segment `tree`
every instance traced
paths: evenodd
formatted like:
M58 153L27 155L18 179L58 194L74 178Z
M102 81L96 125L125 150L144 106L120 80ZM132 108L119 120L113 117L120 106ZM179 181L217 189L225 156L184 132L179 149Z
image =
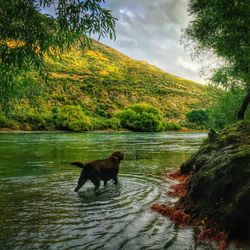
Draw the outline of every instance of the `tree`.
M216 99L214 103L210 106L208 110L209 120L209 124L211 128L216 129L222 129L231 124L237 122L237 111L238 111L240 107L245 94L245 92L243 89L234 87L236 88L231 88L230 90L221 92L219 96ZM245 113L245 118L249 119L250 115L249 110Z
M2 109L4 109L12 95L16 96L18 87L17 81L22 72L32 69L39 70L40 74L45 71L44 58L45 54L51 57L59 56L62 51L70 48L74 43L79 42L84 46L90 43L89 36L92 34L114 38L115 34L114 25L115 27L115 20L110 11L101 6L106 0L7 0L0 0L0 90ZM47 9L54 14L46 14Z
M197 110L193 110L189 112L188 112L186 116L189 122L194 123L201 125L204 125L208 123L208 115L206 111L202 109L195 109Z
M211 51L219 57L223 59L223 66L217 70L212 79L212 80L229 88L232 86L240 86L245 89L246 94L238 113L238 119L244 119L244 115L250 101L250 84L249 80L250 76L250 18L250 4L249 0L189 0L188 11L193 18L188 27L186 28L185 33L186 38L194 42L195 46L198 51L207 50Z
M126 128L136 131L148 132L152 132L161 131L163 128L163 116L161 112L156 108L150 105L145 103L140 103L142 104L135 104L127 107L123 110L119 111L115 114L115 117L119 119L123 127Z

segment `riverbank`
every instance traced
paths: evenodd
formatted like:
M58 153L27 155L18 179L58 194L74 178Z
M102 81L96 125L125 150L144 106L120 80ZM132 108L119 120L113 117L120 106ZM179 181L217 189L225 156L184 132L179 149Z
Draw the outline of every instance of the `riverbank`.
M250 147L250 121L242 121L231 126L218 134L214 132L209 134L209 138L204 143L198 152L185 163L181 167L181 173L186 174L192 174L189 184L187 196L182 199L183 204L185 204L186 210L193 215L197 214L202 217L212 217L215 221L223 226L227 232L230 239L245 239L250 237Z
M101 132L105 133L105 132L109 133L116 132L134 132L136 131L126 129L124 128L115 130L113 129L100 130L82 131L81 132L64 130L25 130L6 128L0 128L0 133L76 133L95 132ZM191 129L184 127L183 127L179 130L172 130L160 131L163 132L173 132L192 133L208 133L208 130L199 130Z
M175 212L181 209L184 214L188 216L188 224L193 225L198 221L207 228L206 234L211 238L223 231L223 243L221 249L225 249L225 240L235 240L242 241L249 240L250 236L250 140L250 121L241 121L222 131L218 134L213 131L209 133L209 137L205 140L200 149L180 167L180 174L188 176L187 181L177 188L177 191L182 191L178 201L170 206L174 208L171 213L168 211L167 215ZM158 210L162 213L164 207L160 207L154 206L153 209Z

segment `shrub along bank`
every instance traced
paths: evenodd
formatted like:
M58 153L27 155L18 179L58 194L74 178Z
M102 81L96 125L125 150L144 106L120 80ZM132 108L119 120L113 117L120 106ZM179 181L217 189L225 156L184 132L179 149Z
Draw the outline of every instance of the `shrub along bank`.
M142 103L140 104L130 105L124 109L114 113L110 118L98 115L85 110L79 105L76 106L72 105L66 105L60 108L53 108L51 113L41 113L41 114L30 112L18 113L14 113L9 117L2 115L0 117L0 128L6 128L26 130L62 130L78 132L97 130L104 130L109 129L113 130L126 129L134 131L149 132L155 132L167 130L178 130L181 128L179 124L164 120L163 114L156 108L148 104ZM98 112L101 112L101 107Z

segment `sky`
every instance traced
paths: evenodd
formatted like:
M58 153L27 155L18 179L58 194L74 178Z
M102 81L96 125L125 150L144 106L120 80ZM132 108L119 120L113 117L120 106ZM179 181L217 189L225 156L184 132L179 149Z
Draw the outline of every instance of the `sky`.
M106 38L101 38L100 42L112 47L129 56L135 59L145 61L158 67L171 74L201 83L205 82L205 77L201 77L200 74L201 64L197 61L192 61L190 51L185 51L184 47L180 42L181 30L187 26L190 20L187 11L187 4L188 0L106 0L105 7L111 10L114 17L119 18L116 22L116 40L112 41Z

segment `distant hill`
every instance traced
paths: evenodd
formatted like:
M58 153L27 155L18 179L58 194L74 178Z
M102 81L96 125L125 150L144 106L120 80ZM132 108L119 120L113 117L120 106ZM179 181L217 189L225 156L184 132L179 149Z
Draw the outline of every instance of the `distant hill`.
M211 93L208 87L167 73L160 69L145 62L134 60L116 50L102 44L94 40L92 48L86 51L77 47L62 55L60 60L55 61L49 58L46 59L46 64L49 71L49 77L46 83L36 75L32 76L35 81L39 82L41 95L32 100L24 100L18 107L19 111L36 114L47 114L52 113L53 109L62 107L66 105L80 106L89 117L94 117L96 116L110 118L114 112L120 110L129 105L137 103L147 103L152 105L159 109L163 114L166 120L179 121L185 118L185 114L192 109L205 108L210 104L212 100ZM16 119L22 123L22 119Z
M168 118L182 119L186 113L192 109L201 108L205 108L211 101L208 94L208 87L194 82L177 77L145 62L134 60L116 50L95 41L92 50L83 51L79 49L73 49L69 52L62 55L62 61L56 62L48 59L48 67L50 71L49 87L48 92L50 97L51 105L58 105L82 103L91 111L94 113L98 105L104 106L109 114L128 105L140 102L146 102L160 109Z

